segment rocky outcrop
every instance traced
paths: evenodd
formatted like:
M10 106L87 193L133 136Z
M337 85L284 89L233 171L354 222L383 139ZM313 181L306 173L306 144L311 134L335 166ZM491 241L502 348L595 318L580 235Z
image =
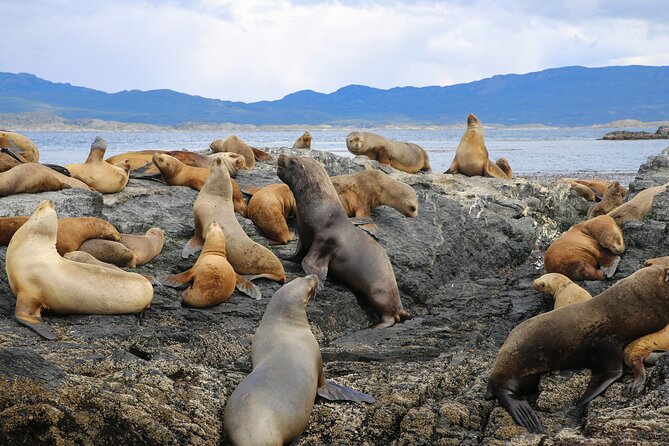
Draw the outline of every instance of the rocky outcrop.
M347 288L329 281L306 310L323 354L326 376L376 396L373 406L318 401L299 445L360 445L553 444L620 444L628 441L669 442L667 391L669 360L649 369L647 388L639 395L629 398L623 391L631 379L630 373L590 404L584 413L575 413L573 404L587 383L588 371L554 373L543 378L537 405L549 436L534 435L517 426L496 402L484 400L486 381L498 349L511 329L521 321L551 308L551 300L532 289L532 281L542 273L542 252L554 238L584 217L589 204L566 186L519 179L472 178L442 174L416 175L396 173L392 176L415 187L419 201L419 217L410 220L384 205L372 211L384 246L392 261L403 302L415 318L385 330L370 330L371 317ZM48 343L12 320L14 300L4 272L0 272L0 444L227 444L221 429L225 399L251 368L249 353L252 337L269 299L280 284L258 280L264 298L259 302L235 293L229 301L208 309L182 308L180 291L156 286L154 300L141 321L134 316L48 316L44 317L60 340ZM144 274L180 273L195 261L180 259L181 249L193 232L192 206L197 193L185 187L170 187L147 181L131 180L125 191L103 197L95 192L73 190L7 197L0 200L0 216L29 214L43 198L53 199L60 217L85 215L106 218L123 232L142 233L154 225L166 231L165 249L156 259L136 270ZM657 195L651 216L643 222L629 222L623 228L628 248L615 279L635 271L645 258L667 254L668 194ZM313 150L309 155L323 163L331 176L354 172L374 163ZM255 170L238 173L239 186L277 183L275 162L259 162ZM669 174L669 170L651 161L643 181L654 181ZM252 239L269 246L248 219L237 218ZM289 281L303 274L300 265L284 262ZM614 281L581 284L595 295ZM280 253L295 250L296 242L282 248L270 247ZM0 271L4 271L5 248L0 247ZM270 152L303 155L302 151L274 150Z
M659 127L654 133L643 131L615 131L606 133L602 139L605 140L637 140L660 139L669 139L669 126L664 125Z

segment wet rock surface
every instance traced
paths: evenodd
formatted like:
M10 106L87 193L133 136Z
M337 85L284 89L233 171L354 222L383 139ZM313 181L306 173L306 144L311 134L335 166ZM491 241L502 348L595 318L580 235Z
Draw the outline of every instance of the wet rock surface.
M647 368L648 380L644 391L632 397L626 394L630 371L580 413L573 406L590 377L587 370L555 372L542 378L540 395L532 402L550 435L535 435L516 425L496 401L484 400L486 381L498 350L511 329L521 321L552 308L550 299L532 289L532 281L543 272L542 252L554 238L584 218L589 204L565 186L521 179L505 180L447 175L413 175L396 172L393 176L415 187L419 200L419 216L412 220L383 205L371 212L394 268L403 303L415 318L382 331L367 328L375 319L347 288L329 281L306 310L320 344L327 378L375 395L377 402L371 406L317 401L308 427L299 440L299 445L603 444L669 443L669 358L661 358L656 366ZM236 292L230 300L207 310L182 307L180 290L156 286L154 300L141 321L134 315L105 316L45 315L45 319L60 340L48 342L12 320L15 300L4 272L6 248L0 247L0 444L227 444L221 425L226 398L250 370L250 342L269 299L281 284L257 280L264 297L259 303ZM142 233L154 225L166 231L165 250L154 260L135 271L154 275L185 271L196 259L182 260L180 250L192 234L195 190L132 179L125 190L113 196L75 190L0 198L0 216L30 214L39 200L52 199L60 217L93 216L109 219L121 232ZM646 258L668 255L669 194L657 195L650 218L622 226L627 248L613 281L580 283L594 295L636 270ZM311 150L331 175L353 173L375 163ZM255 170L237 175L240 186L276 183L276 161L258 163ZM669 168L660 158L669 156L668 150L643 166L636 181L665 183ZM284 247L270 246L248 219L237 218L252 238L278 252L293 252L296 241ZM300 265L284 262L289 281L303 274ZM302 150L272 149L271 154L286 153L305 155Z

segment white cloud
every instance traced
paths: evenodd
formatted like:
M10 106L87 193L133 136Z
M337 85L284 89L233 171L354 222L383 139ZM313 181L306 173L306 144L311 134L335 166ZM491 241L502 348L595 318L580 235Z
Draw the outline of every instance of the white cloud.
M379 87L441 85L470 81L501 73L519 73L566 65L596 66L632 63L669 65L669 53L660 49L669 47L669 28L658 19L663 9L660 1L640 1L566 0L548 4L527 0L508 1L504 5L492 0L402 2L398 1L301 1L231 0L115 2L62 0L58 2L0 3L0 14L3 18L3 37L0 41L0 71L30 72L47 79L109 91L166 88L209 97L249 101L279 98L295 90L306 89L328 92L352 83ZM639 18L645 12L651 19Z

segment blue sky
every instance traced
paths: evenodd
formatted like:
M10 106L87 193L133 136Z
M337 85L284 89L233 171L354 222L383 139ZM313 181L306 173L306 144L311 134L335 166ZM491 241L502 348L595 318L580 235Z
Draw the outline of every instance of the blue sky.
M309 89L327 93L352 83L378 87L444 85L472 81L497 74L523 73L567 65L599 66L636 64L669 66L669 27L665 0L571 0L539 2L533 0L371 1L243 0L159 1L43 0L20 1L0 1L3 32L0 41L0 71L32 73L52 81L65 82L111 92L129 89L145 90L163 88L220 99L250 101L278 99L294 91Z

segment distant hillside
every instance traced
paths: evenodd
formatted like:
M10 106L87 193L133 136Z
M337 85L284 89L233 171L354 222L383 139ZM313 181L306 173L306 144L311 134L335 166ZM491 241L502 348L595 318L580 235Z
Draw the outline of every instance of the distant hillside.
M510 125L537 123L561 126L592 125L626 119L645 121L669 121L669 102L664 96L669 89L669 67L627 66L599 68L566 67L519 75L500 75L470 83L441 87L401 87L384 90L352 84L327 95L307 90L290 94L279 100L252 103L234 102L188 95L170 90L126 91L111 94L92 89L47 81L30 74L0 73L0 113L45 112L69 119L90 119L163 125L174 125L185 122L249 124L257 125L324 124L344 125L429 124L445 125L463 122L469 112L475 112L484 123Z

